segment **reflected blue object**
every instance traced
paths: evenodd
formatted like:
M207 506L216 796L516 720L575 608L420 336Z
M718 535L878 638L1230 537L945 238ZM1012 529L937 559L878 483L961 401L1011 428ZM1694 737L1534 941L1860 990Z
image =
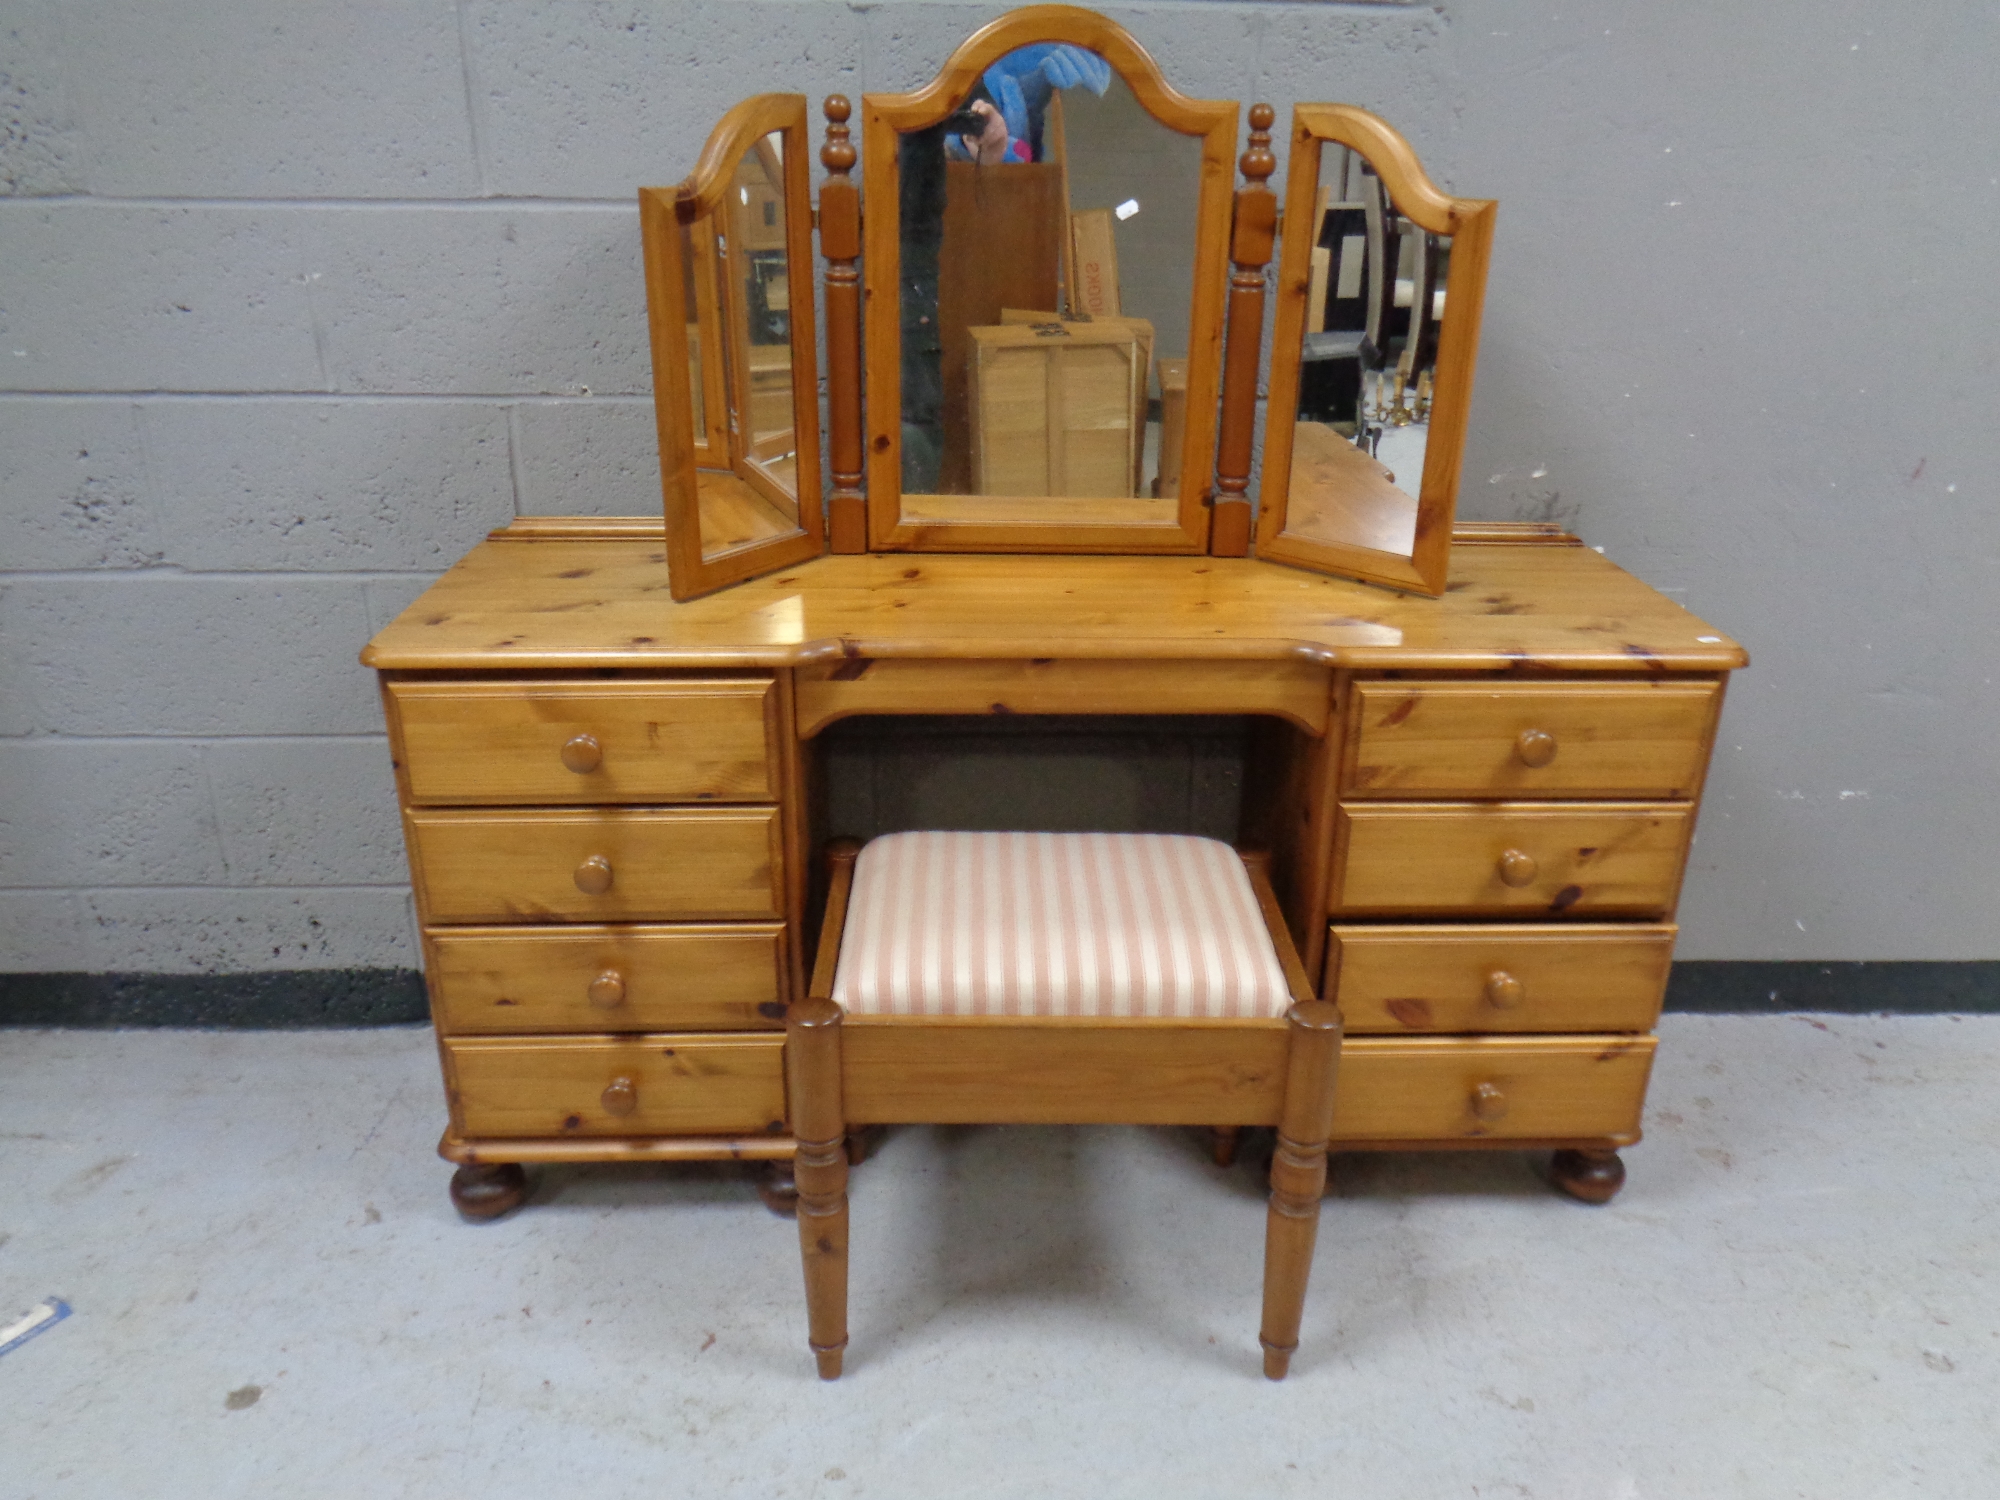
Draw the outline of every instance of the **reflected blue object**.
M1053 88L1084 86L1101 96L1107 91L1112 77L1109 63L1091 51L1068 44L1042 43L1019 48L1000 59L984 73L983 83L1005 120L1010 137L1017 139L1038 139L1039 122Z

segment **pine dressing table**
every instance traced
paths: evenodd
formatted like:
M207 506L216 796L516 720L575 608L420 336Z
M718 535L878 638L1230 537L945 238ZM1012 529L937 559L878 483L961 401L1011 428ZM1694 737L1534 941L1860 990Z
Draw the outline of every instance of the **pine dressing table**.
M854 714L1255 714L1243 842L1267 848L1288 924L1308 966L1348 1016L1334 1139L1340 1148L1554 1147L1558 1186L1601 1202L1623 1178L1616 1150L1638 1139L1680 883L1727 673L1747 660L1736 644L1573 539L1543 527L1461 526L1444 594L1427 600L1247 558L827 555L684 604L671 600L659 521L521 520L478 546L371 643L363 659L381 673L450 1113L440 1153L461 1165L453 1195L469 1213L503 1211L521 1197L520 1162L790 1158L782 1053L784 1006L803 992L814 892L812 852L827 839L814 737Z
M1727 675L1748 659L1730 640L1553 527L1454 522L1496 204L1444 193L1389 124L1346 104L1295 105L1281 205L1270 106L1254 104L1232 187L1241 105L1181 95L1131 33L1088 10L1044 4L1004 15L968 37L923 90L862 98L829 97L815 204L803 95L760 94L725 114L684 182L639 191L663 497L661 518L520 520L476 547L367 648L382 684L450 1113L442 1145L461 1212L490 1216L521 1200L524 1162L738 1158L788 1165L798 1150L786 1105L786 1008L804 999L830 837L821 731L855 715L1229 715L1249 721L1240 846L1261 851L1308 979L1346 1014L1333 1137L1343 1147L1549 1147L1558 1187L1600 1203L1623 1181L1617 1149L1638 1139L1679 890ZM1269 376L1260 492L1250 503L1259 387ZM1262 347L1266 295L1275 288L1274 345Z

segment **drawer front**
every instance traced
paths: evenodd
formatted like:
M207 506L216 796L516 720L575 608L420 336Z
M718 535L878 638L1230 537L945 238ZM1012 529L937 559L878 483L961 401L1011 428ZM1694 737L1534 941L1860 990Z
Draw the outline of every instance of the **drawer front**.
M1336 833L1336 859L1330 897L1333 914L1429 915L1498 914L1578 916L1663 914L1674 905L1692 819L1690 806L1647 804L1557 805L1341 804Z
M1344 797L1458 797L1611 796L1690 799L1700 781L1720 692L1716 682L1522 683L1415 683L1365 681L1353 688L1349 760L1343 778Z
M469 804L548 803L768 802L776 799L771 764L774 683L760 678L679 682L515 683L390 682L387 688L412 802Z
M782 995L782 924L676 927L595 927L565 930L446 928L428 932L427 978L439 1027L447 1034L782 1029L785 1011Z
M1357 1038L1342 1048L1333 1134L1336 1142L1636 1138L1656 1041L1653 1037L1604 1035L1558 1039L1500 1037L1463 1039Z
M1660 1010L1676 931L1672 924L1587 927L1493 925L1471 926L1335 926L1330 933L1324 990L1340 1004L1349 1034L1390 1033L1645 1031L1653 1026Z
M779 916L779 822L774 808L669 811L495 812L412 810L405 818L425 920L437 923L670 920L677 918L767 918Z
M467 1137L582 1137L783 1132L785 1112L782 1035L645 1037L530 1040L511 1038L451 1040L446 1046L455 1128Z

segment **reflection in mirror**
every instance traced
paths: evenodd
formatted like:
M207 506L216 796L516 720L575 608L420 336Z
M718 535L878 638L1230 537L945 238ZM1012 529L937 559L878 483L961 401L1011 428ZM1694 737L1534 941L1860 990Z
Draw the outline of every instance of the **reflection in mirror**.
M704 381L707 364L704 350L701 308L704 300L697 273L696 226L680 225L676 228L681 248L682 301L685 317L690 397L689 406L692 438L698 450L708 447L707 402ZM705 222L698 230L704 235L708 232Z
M783 136L774 131L756 140L738 162L716 223L701 220L721 268L724 381L728 394L727 472L704 468L699 474L702 558L707 562L742 547L800 531L792 354Z
M1204 142L1154 120L1106 59L1081 46L1041 42L1005 53L935 126L903 132L898 144L902 486L906 503L937 495L1174 500L1177 480L1160 487L1161 365L1183 362L1188 350ZM1177 452L1164 462L1170 477L1179 473Z
M1310 261L1285 531L1407 557L1414 551L1439 343L1449 278L1451 237L1429 233L1398 210L1371 164L1357 151L1330 141L1323 146L1310 230Z

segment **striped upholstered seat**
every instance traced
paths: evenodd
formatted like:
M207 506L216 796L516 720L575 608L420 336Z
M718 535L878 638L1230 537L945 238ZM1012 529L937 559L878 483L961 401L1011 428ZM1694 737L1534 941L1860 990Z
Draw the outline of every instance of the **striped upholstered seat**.
M1229 846L1211 839L1168 835L911 832L874 839L858 855L832 999L850 1014L1130 1017L1241 1019L1282 1017L1293 1000L1242 860Z

